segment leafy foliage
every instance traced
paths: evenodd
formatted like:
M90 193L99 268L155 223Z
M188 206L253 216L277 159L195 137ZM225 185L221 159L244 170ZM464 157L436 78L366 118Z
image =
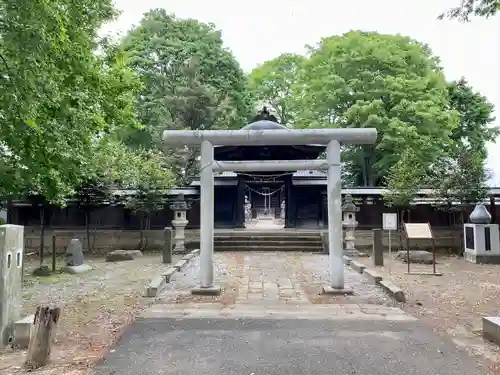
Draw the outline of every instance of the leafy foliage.
M442 19L446 17L453 19L458 19L462 21L469 21L471 16L489 17L493 16L497 14L500 8L500 0L461 0L459 6L452 9L445 14L441 14L438 18Z
M465 148L456 148L449 156L441 157L432 167L428 180L428 184L433 187L434 197L441 207L453 208L453 204L468 205L483 201L488 195L488 190L487 182L490 177L489 171L484 168L484 162L480 155L476 154L469 149Z
M417 155L413 153L411 149L407 149L403 153L400 158L391 168L387 176L387 190L384 191L383 196L385 202L390 205L398 207L409 207L412 201L425 182L426 178L426 168L421 163Z
M298 127L375 127L380 135L376 147L356 146L345 148L344 158L350 174L358 176L357 185L383 185L388 172L400 159L400 155L410 149L422 166L430 165L451 142L450 136L457 125L458 113L447 107L448 99L447 86L438 61L427 46L409 38L398 35L384 35L371 32L352 31L343 35L325 38L314 48L304 68L299 84L301 91L299 96L302 112L297 122Z
M213 24L205 24L192 19L184 20L168 14L164 9L155 9L145 14L139 26L131 30L122 43L130 58L130 66L142 80L144 87L138 97L137 108L140 120L146 126L142 131L127 135L124 139L128 144L139 145L150 149L158 146L160 133L166 129L197 128L203 125L205 129L213 126L219 128L238 128L250 114L250 104L246 89L246 77L231 52L224 48L220 33ZM210 105L223 105L227 111L209 119L209 123L199 123L206 118L186 114L186 105L195 101L193 111L199 111L202 100L206 100L209 93L214 96L210 100ZM191 65L197 67L196 80L191 73L186 75L186 69L192 69ZM198 86L200 97L193 99L194 84ZM175 105L181 103L181 110ZM185 122L187 116L189 120L198 120Z
M112 53L94 54L95 49L100 46L107 52L111 51L110 46L99 42L97 32L103 23L112 20L116 13L110 0L84 0L76 2L71 0L0 0L0 9L0 120L2 124L0 131L0 171L5 172L0 195L18 195L23 191L44 195L49 201L63 203L66 196L74 193L74 187L86 179L87 164L95 137L117 126L136 126L131 93L137 88L137 82L125 65L122 54L117 50Z
M490 126L495 119L492 115L495 107L483 96L473 90L464 78L458 81L448 84L449 100L449 107L459 113L459 123L452 133L451 138L457 147L467 150L475 154L483 162L487 156L486 144L494 141L500 134L499 128Z
M294 123L295 113L298 109L294 107L296 96L296 87L299 73L306 59L304 56L293 54L282 54L276 58L266 62L252 70L249 76L249 88L256 107L259 108L263 105L269 106L277 115L279 122L284 125L290 124Z

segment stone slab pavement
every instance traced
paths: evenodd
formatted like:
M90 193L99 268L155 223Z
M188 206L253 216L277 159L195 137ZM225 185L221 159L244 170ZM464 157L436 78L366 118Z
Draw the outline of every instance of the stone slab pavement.
M328 300L316 298L318 289L325 281L326 257L312 254L255 253L235 254L216 254L216 280L226 289L222 296L198 299L188 296L188 288L196 282L199 263L195 262L173 280L170 286L156 304L147 309L127 331L117 345L93 371L93 375L150 375L154 374L239 375L312 375L319 374L350 375L354 374L379 375L486 375L482 368L447 339L435 334L416 319L389 302L382 293L360 274L346 270L346 278L356 291L356 296L342 296Z

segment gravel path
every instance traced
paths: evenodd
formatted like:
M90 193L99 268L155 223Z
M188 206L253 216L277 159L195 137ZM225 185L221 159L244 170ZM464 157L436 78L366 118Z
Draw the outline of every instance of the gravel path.
M49 366L43 369L43 374L73 374L64 366L71 366L72 370L76 364L83 368L103 355L106 349L121 332L124 327L133 320L138 311L149 305L153 301L143 297L146 286L152 278L168 268L168 265L162 264L160 254L147 254L132 261L106 263L102 257L85 260L94 269L86 274L70 275L65 273L57 274L47 277L34 277L29 273L36 266L36 262L26 264L22 306L22 316L33 314L37 305L46 304L62 307L61 319L57 331L55 345L52 356L54 367ZM24 359L25 351L7 351L0 353L0 375L24 373L20 367ZM174 256L174 263L182 257Z

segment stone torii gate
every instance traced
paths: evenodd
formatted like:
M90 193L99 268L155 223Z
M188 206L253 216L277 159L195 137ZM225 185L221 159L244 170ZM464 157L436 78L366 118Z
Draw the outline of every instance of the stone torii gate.
M201 145L200 176L200 287L192 290L192 294L220 294L220 288L214 285L213 245L214 241L214 181L213 172L220 171L248 172L269 171L327 170L328 231L329 235L329 262L330 284L323 287L323 292L334 294L347 294L353 292L344 286L343 244L342 231L340 144L374 144L377 138L377 130L373 128L337 128L339 129L277 130L171 130L163 131L163 144L171 146L184 147L185 145L196 146ZM263 161L214 161L214 146L250 146L307 145L309 144L326 145L327 160L285 160Z

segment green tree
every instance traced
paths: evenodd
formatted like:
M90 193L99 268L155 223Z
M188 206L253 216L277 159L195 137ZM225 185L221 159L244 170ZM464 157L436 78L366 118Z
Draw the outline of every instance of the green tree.
M458 126L452 131L451 138L458 148L469 150L483 163L487 157L486 143L494 141L500 134L499 128L490 125L496 120L493 116L494 106L483 96L479 93L474 91L464 78L448 84L449 100L449 107L459 113L459 121Z
M137 87L137 82L124 63L123 57L117 49L113 54L95 54L96 49L103 46L105 51L111 50L98 39L97 33L103 23L112 20L116 13L111 0L84 0L76 2L71 0L0 0L0 108L0 169L3 173L0 193L5 196L19 195L25 192L44 196L47 201L63 204L65 197L73 193L75 187L86 179L86 168L94 140L97 135L117 126L135 125L132 91Z
M129 182L132 188L133 194L125 198L125 205L139 216L140 220L140 228L141 234L139 248L142 252L147 246L147 237L144 236L144 230L150 229L151 214L162 209L165 204L165 197L168 189L174 185L174 176L166 167L164 163L164 155L160 152L151 150L147 151L140 151L134 150L129 160L132 167L135 171L135 176L134 180Z
M418 191L424 187L427 180L427 168L422 165L417 155L413 153L411 149L406 149L402 154L398 161L391 167L386 177L386 189L383 194L384 201L389 205L404 209L408 208L417 195Z
M432 166L429 172L427 185L433 189L435 198L438 205L449 210L453 210L453 205L457 204L467 206L482 201L488 197L489 189L487 183L491 175L484 165L484 161L480 154L474 152L468 147L455 147L454 149L438 159Z
M249 89L256 108L261 108L264 104L275 112L281 124L286 125L294 122L296 108L294 107L296 96L296 86L298 82L298 75L306 59L304 56L293 54L282 54L276 58L268 61L253 69L249 76Z
M448 100L447 86L437 58L432 55L429 47L409 38L398 35L384 35L373 32L353 31L340 36L334 36L323 39L317 47L311 49L311 56L304 66L299 83L302 90L299 94L302 111L296 125L300 127L375 127L380 135L375 146L359 146L345 147L344 157L349 174L358 176L357 185L383 185L388 172L398 161L406 150L410 149L422 166L429 166L451 142L450 136L457 125L458 115L454 110L447 108Z
M444 13L439 16L440 20L446 17L453 19L458 19L462 21L469 21L470 16L490 17L496 15L500 8L500 0L461 0L460 5L450 10L445 14Z
M231 52L224 48L220 32L211 24L206 24L192 19L186 20L167 14L164 9L156 9L146 13L139 26L129 31L122 43L130 58L130 66L140 78L144 86L138 97L137 111L144 129L125 136L124 138L128 144L154 149L158 147L161 133L164 129L195 128L200 127L237 128L244 124L250 113L250 101L246 91L246 77ZM205 93L200 95L205 101L208 90L213 94L212 103L223 105L227 111L203 125L199 121L183 123L181 119L187 116L178 116L179 112L185 113L187 97L181 97L187 93L192 94L193 77L186 73L186 66L192 64L194 60L199 62L196 81ZM176 108L175 103L182 103L183 109Z
M173 117L169 129L187 129L192 130L218 128L218 124L229 120L235 116L234 109L226 97L221 97L215 88L202 82L201 63L196 57L187 61L182 70L185 78L185 83L174 88L173 93L165 98L165 102ZM171 148L165 150L167 157L167 163L170 167L179 185L188 185L198 173L198 165L199 147L186 147L185 149Z

